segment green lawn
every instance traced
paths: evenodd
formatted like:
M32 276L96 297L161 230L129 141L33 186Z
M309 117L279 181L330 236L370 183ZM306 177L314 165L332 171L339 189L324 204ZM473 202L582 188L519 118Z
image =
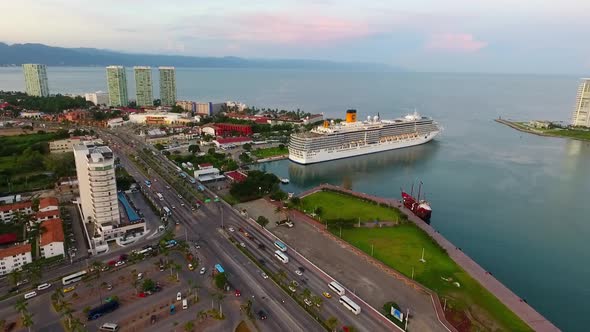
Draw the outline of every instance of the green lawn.
M503 330L512 331L532 331L529 327L490 293L464 271L425 233L412 223L407 222L394 227L376 228L342 228L343 239L370 255L373 245L373 256L408 277L412 277L412 268L414 272L414 279L435 292L442 298L447 298L447 305L457 310L469 310L472 316L478 317L480 324L474 323L475 328L489 327L481 321L492 320ZM398 210L383 207L343 194L323 190L301 199L303 208L309 211L318 206L322 206L322 219L353 219L361 216L361 220L395 220L400 214ZM330 231L339 237L340 227L331 227ZM421 263L422 248L424 248L426 263ZM456 281L461 287L452 284Z
M254 155L258 158L266 158L285 155L289 154L287 146L282 149L278 147L272 147L270 148L265 148L253 150L252 153Z
M314 212L318 206L322 209L320 216L322 220L347 219L353 219L357 220L360 217L361 222L378 220L383 221L399 221L401 214L396 210L380 206L374 203L360 200L352 196L331 191L321 191L308 196L304 197L301 202L302 209L309 213Z

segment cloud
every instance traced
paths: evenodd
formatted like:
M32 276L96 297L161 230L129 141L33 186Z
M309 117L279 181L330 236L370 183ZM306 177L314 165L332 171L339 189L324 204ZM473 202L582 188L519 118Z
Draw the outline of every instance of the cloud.
M426 50L435 50L467 53L476 52L486 47L489 43L482 41L476 40L472 34L464 33L444 33L431 35L425 46Z

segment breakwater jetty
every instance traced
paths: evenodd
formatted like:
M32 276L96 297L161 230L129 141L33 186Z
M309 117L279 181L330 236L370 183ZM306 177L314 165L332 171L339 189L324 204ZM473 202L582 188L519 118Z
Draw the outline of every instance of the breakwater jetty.
M403 213L407 215L409 220L425 232L441 246L455 262L492 294L498 298L502 303L518 316L535 331L549 332L550 331L560 331L558 328L529 305L522 298L515 294L481 266L448 240L436 230L415 215L409 210L405 208L400 200L388 198L383 198L363 193L357 192L337 186L329 184L322 184L299 194L298 197L302 198L319 191L327 190L345 193L363 199L372 201L398 209Z

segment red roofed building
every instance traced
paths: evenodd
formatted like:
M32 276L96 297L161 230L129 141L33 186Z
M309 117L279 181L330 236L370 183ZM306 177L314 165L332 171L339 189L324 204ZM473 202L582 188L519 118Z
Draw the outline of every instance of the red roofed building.
M5 223L12 221L15 212L20 212L25 214L29 214L33 212L32 207L32 201L26 201L24 202L19 202L10 204L0 205L0 220Z
M51 219L58 218L60 217L60 213L59 210L50 210L48 211L40 211L35 214L35 217L38 223L42 221Z
M209 163L201 163L203 164L198 164L198 168L201 170L204 169L208 169L213 167L213 165Z
M31 244L25 244L21 245L13 246L3 249L0 249L0 276L5 275L11 272L16 269L21 269L23 265L25 265L32 262L31 248Z
M247 178L247 174L244 173L240 171L231 171L229 172L224 173L224 174L230 181L240 183L238 182L242 182Z
M231 146L242 145L243 145L247 143L252 143L252 139L249 137L230 137L226 138L217 138L217 139L213 141L216 145L219 148L223 148Z
M63 221L59 218L49 220L42 222L42 227L45 228L45 232L41 236L40 242L41 256L47 258L65 254L64 245L64 236L62 222Z
M59 202L57 198L53 197L48 197L44 198L41 198L39 202L39 211L42 212L50 211L59 209Z
M242 124L220 123L216 123L211 125L206 125L201 128L201 131L212 136L219 136L224 137L238 135L247 136L252 135L252 128L250 125Z

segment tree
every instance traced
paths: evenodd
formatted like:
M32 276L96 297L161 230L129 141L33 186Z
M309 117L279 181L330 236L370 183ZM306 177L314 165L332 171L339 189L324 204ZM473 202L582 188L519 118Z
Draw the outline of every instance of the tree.
M54 305L56 309L56 311L60 311L62 307L63 301L64 296L62 291L60 288L56 288L53 293L52 292L51 298L54 303Z
M184 330L188 332L193 331L194 327L194 322L192 321L188 321L184 326Z
M225 286L227 283L227 276L224 274L226 273L217 273L214 278L215 284L218 289L223 290Z
M327 325L329 329L330 328L331 331L335 331L338 324L339 323L337 318L333 316L331 316L325 321L326 327Z
M298 197L295 196L291 198L291 203L296 206L297 206L301 203L301 199Z
M156 143L155 145L154 143L154 148L156 148L156 149L161 151L162 149L163 151L165 147L161 144L160 143Z
M214 149L216 148L209 148L207 153L210 155L215 155L216 150Z
M321 308L321 306L323 303L323 299L319 296L312 296L312 298L311 300L313 304L314 305L318 308Z
M27 327L30 332L30 329L33 324L32 318L32 314L28 311L28 302L23 298L19 298L15 304L15 308L21 315L23 326Z
M284 150L285 149L285 145L283 144L279 144L279 146L278 146L280 150Z
M179 273L182 269L182 265L178 264L179 263L174 263L173 266L173 268L176 273L176 280L179 281Z
M193 144L191 145L189 145L188 150L190 152L193 154L198 153L200 152L200 148L199 145Z
M284 269L280 269L276 275L276 279L277 278L279 283L281 283L285 280L287 279L287 274L285 270Z
M8 277L11 285L13 285L15 288L20 281L21 281L22 277L21 271L17 269L13 269L10 273Z
M250 163L252 161L251 157L247 154L245 153L241 153L239 156L239 160L243 163Z
M249 143L247 143L243 145L243 149L247 151L251 151L252 147L253 146Z
M262 216L259 216L256 221L260 225L264 228L269 222L269 221L266 217Z
M318 207L316 208L315 208L314 212L317 216L321 216L322 212L323 212L323 208L322 207Z
M30 312L26 312L22 314L22 322L23 326L27 328L29 332L31 331L31 328L34 324L33 319L32 321L33 314L29 313Z
M302 292L303 297L309 299L311 295L311 291L307 288L305 288Z
M156 283L151 279L145 279L142 284L142 289L144 292L147 291L153 291L155 288L156 287Z
M26 275L28 275L32 284L38 284L42 277L42 269L38 261L34 262L30 263L23 266L24 272L25 270Z
M245 313L248 318L253 318L252 305L252 301L251 299L247 299L249 300L244 304L240 306L241 311Z

